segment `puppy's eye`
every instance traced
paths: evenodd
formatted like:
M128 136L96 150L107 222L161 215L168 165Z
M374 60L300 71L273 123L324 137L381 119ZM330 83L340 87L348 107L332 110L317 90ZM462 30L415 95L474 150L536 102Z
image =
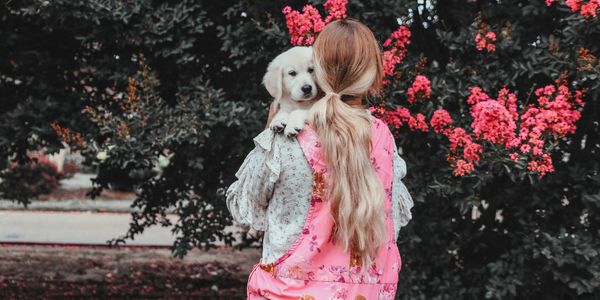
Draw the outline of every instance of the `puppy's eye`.
M294 71L290 71L287 73L291 76L295 76L298 74Z
M311 67L312 68L308 68L308 73L311 73L311 75L314 71L315 70Z

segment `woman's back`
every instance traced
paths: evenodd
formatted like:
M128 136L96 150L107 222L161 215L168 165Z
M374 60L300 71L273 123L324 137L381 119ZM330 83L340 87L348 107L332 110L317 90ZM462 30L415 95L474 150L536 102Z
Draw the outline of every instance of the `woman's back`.
M386 192L384 204L385 210L380 212L386 223L386 243L382 245L368 270L361 270L361 258L357 257L357 253L345 251L344 247L334 237L335 224L332 218L328 196L324 190L328 189L327 176L327 163L324 159L318 136L313 129L307 126L298 137L298 142L312 171L313 182L308 212L301 232L287 251L274 262L257 264L250 277L248 284L248 297L305 297L310 296L316 299L326 295L353 295L353 297L378 298L394 297L401 262L395 239L394 224L392 218L392 193L394 152L395 145L387 127L380 120L372 118L373 124L372 147L371 156L373 166ZM300 287L297 291L289 290L290 285ZM279 151L273 147L270 151ZM280 174L288 170L280 170ZM282 186L287 182L281 182Z
M254 230L264 232L261 263L273 263L288 250L302 231L308 211L313 183L311 167L296 139L292 139L274 133L267 129L254 138L255 147L246 159L236 174L238 180L231 185L227 192L227 204L237 224L249 226ZM400 228L408 223L411 218L410 210L413 205L413 201L402 180L406 174L406 165L394 146L392 196L392 213L395 237L397 238Z
M353 20L338 20L327 25L317 38L313 47L314 75L324 96L312 104L306 126L296 139L304 155L301 159L298 150L281 145L257 142L257 148L250 154L260 158L244 162L245 172L238 173L239 182L228 195L228 204L234 218L256 224L255 229L266 231L264 257L254 268L248 282L248 298L307 299L364 299L368 298L389 299L394 298L401 261L395 240L397 224L393 220L399 211L404 211L405 219L412 204L400 205L401 201L394 201L394 184L395 170L394 162L397 155L394 140L388 128L354 100L362 100L370 93L375 93L381 85L383 74L380 49L373 34L365 25ZM293 216L304 216L304 223L300 230L293 228L287 234L279 232L284 226L279 226ZM292 184L305 188L309 185L297 182L298 177L313 181L306 210L302 210L306 195ZM268 245L283 241L286 245L277 249L286 248L286 252L270 255ZM307 161L311 171L297 174L293 171L306 170L306 164L294 165L290 161ZM282 149L287 149L287 158L281 158ZM267 178L261 181L244 178ZM252 163L257 171L249 170ZM287 196L279 191L290 191ZM290 211L277 211L278 207ZM272 136L274 141L282 139ZM297 204L293 208L286 204Z

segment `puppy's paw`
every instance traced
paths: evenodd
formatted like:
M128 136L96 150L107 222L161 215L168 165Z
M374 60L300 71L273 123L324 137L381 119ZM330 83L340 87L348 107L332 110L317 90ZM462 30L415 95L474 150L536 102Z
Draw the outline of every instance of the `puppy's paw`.
M303 129L296 126L288 125L290 126L286 126L284 130L284 133L287 137L291 138L297 136L301 131Z
M290 114L286 128L285 127L284 133L289 137L293 137L299 134L302 130L305 124L306 117L304 111L300 110L295 110Z
M280 133L283 132L289 122L288 123L289 114L286 112L281 111L276 114L271 122L270 126L270 129L276 133Z
M278 119L280 120L273 120L270 126L271 130L277 133L283 132L286 127L286 124L284 120L282 119Z

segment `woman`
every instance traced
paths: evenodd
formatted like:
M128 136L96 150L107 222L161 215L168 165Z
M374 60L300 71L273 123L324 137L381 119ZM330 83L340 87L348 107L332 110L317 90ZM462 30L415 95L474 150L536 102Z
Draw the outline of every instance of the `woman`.
M231 185L227 193L227 204L236 222L249 226L255 230L265 232L261 262L254 267L248 281L248 299L394 299L401 263L396 241L399 228L407 224L411 217L412 200L401 180L405 174L405 162L398 156L393 137L385 124L371 115L360 103L368 94L377 92L381 85L383 75L380 50L373 34L365 25L353 20L338 20L326 26L314 43L315 77L325 96L313 105L307 125L296 139L290 139L266 129L254 139L256 145L236 174L238 180Z

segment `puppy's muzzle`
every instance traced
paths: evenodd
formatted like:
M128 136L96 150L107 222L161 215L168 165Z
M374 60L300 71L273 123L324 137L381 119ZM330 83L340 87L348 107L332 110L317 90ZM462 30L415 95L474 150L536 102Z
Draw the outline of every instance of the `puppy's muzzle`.
M305 97L313 96L312 95L312 86L307 84L306 84L301 87L301 91L302 91Z

